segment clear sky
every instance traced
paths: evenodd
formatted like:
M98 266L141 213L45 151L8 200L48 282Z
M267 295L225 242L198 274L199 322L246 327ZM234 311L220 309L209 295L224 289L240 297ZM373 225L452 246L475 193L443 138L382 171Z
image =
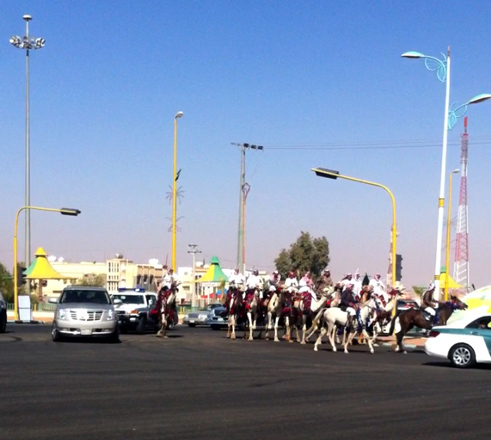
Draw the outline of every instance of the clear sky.
M192 265L187 244L196 243L206 261L216 254L225 268L236 265L240 166L240 149L230 143L263 144L264 152L246 152L246 181L252 186L247 201L247 265L272 271L274 258L305 230L316 237L326 235L330 244L331 269L335 278L356 270L370 273L387 271L392 210L389 196L382 189L343 180L320 179L309 170L313 167L335 168L343 174L384 184L393 191L397 205L398 251L403 257L402 281L406 286L427 284L434 275L445 92L445 87L421 60L405 60L399 55L413 49L437 57L451 45L451 102L463 103L479 93L491 93L491 3L479 1L261 1L56 1L0 1L0 60L0 117L2 157L0 239L0 260L10 269L13 265L13 231L16 211L24 204L25 53L9 44L11 35L25 35L24 13L32 15L31 35L47 39L44 49L31 52L31 205L48 207L75 207L83 212L78 218L43 212L32 212L32 251L41 245L47 252L71 261L102 261L118 252L138 263L154 258L171 261L171 206L166 198L172 184L173 124L177 110L185 113L178 123L178 165L184 197L178 206L177 265ZM491 239L489 202L491 145L491 101L469 107L469 205L471 280L476 286L490 284ZM459 167L462 119L449 134L448 171ZM19 222L19 260L24 258L23 215ZM455 176L453 196L454 218L457 209L460 178Z

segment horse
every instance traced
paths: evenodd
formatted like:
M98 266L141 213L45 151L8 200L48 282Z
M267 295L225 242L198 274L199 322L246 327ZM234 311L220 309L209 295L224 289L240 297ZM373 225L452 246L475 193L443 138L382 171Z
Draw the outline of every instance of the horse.
M307 341L307 326L309 323L309 332L312 330L314 321L320 311L327 303L333 291L332 288L326 288L322 292L319 298L309 290L306 290L300 294L296 301L294 301L291 316L293 325L296 329L297 341L304 345ZM301 327L302 331L302 337L300 341L298 334L298 327Z
M237 288L233 288L228 302L227 306L229 313L227 324L227 333L226 337L232 340L236 340L236 332L235 330L236 326L245 324L246 318L247 320L245 302L243 298L243 292Z
M247 288L245 295L245 307L246 311L249 334L248 340L251 341L253 340L253 330L255 330L257 322L257 316L259 300L259 290L255 288ZM245 340L245 333L244 338Z
M160 312L158 318L158 325L159 329L156 335L158 337L168 338L167 337L166 333L170 323L174 321L176 310L176 302L177 284L172 282L170 289L166 291L161 290L156 305L156 309Z
M312 321L312 325L306 332L306 341L307 343L310 339L323 324L323 315L326 309L330 307L337 307L340 302L340 297L342 289L342 285L338 283L334 286L328 286L322 293L321 298L319 301L323 302L323 296L327 297L326 298L326 302L318 307L317 313Z
M348 336L343 338L344 353L349 353L348 348L349 343L351 342L356 332L355 326L347 328L349 314L338 307L333 307L325 310L323 314L324 325L321 328L321 332L316 341L314 347L314 351L318 351L318 345L320 345L322 341L322 337L327 333L333 352L337 351L333 334L335 330L336 326L344 326L348 333ZM372 315L375 308L375 303L373 298L366 303L360 306L355 319L358 328L360 328L368 343L370 353L374 354L374 349L366 329L369 324L369 320Z
M265 339L269 341L269 330L274 329L274 342L279 342L278 334L278 330L280 319L283 319L286 326L285 339L290 340L290 304L292 292L294 290L289 291L282 286L278 286L271 297L268 306L268 323L266 328ZM274 317L274 327L273 324L273 315Z
M391 335L395 327L396 341L396 347L394 351L406 353L403 342L404 336L415 326L420 328L429 330L436 324L441 325L445 325L452 314L455 310L465 310L468 306L455 296L451 296L451 300L446 302L439 302L439 306L437 312L438 321L434 323L431 319L429 320L425 318L424 313L422 309L411 309L404 311L395 319L390 331Z

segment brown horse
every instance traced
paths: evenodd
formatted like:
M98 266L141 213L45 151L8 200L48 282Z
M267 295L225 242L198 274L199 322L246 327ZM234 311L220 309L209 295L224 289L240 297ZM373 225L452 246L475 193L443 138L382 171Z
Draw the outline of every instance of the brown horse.
M423 310L419 309L410 309L403 312L394 320L396 338L397 344L395 350L396 352L401 351L406 353L403 342L403 339L407 332L416 326L420 328L429 330L435 325L445 325L452 314L456 310L467 309L467 305L461 301L456 296L452 296L450 301L440 303L437 311L438 321L435 323L429 320L424 317ZM391 327L391 335L393 329Z

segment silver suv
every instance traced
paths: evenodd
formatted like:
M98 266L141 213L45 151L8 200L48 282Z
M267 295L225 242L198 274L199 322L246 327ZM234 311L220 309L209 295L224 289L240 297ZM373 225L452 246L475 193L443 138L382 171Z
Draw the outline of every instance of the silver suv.
M2 292L0 290L0 333L5 333L6 329L7 319L7 304L4 299L3 296Z
M107 339L112 342L119 342L119 334L117 317L110 296L105 288L88 286L68 286L63 291L58 300L54 298L48 301L52 303L57 303L52 329L52 338L56 343L66 337L102 337Z

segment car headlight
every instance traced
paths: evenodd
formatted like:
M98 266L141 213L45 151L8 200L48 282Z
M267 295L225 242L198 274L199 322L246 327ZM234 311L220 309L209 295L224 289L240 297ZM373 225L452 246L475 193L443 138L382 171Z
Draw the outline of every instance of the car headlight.
M107 320L109 321L114 320L116 315L114 311L115 310L109 309L111 310L108 310L107 316Z
M67 319L67 313L65 309L59 309L57 314L58 319L63 320Z
M208 315L206 314L200 314L199 317L200 320L204 320L207 319Z

